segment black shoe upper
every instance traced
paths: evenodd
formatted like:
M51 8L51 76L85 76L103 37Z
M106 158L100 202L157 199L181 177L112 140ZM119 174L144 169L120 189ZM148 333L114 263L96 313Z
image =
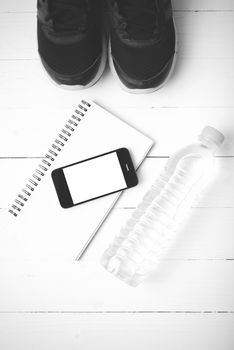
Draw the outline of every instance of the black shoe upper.
M101 11L100 1L96 0L38 0L37 4L38 10L37 32L38 34L38 48L43 64L51 76L57 81L74 84L79 83L84 85L92 78L99 66L102 49L102 34Z
M110 30L111 52L114 65L117 73L124 84L131 88L147 88L154 87L162 83L170 69L172 63L175 50L175 33L172 15L171 0L109 0Z

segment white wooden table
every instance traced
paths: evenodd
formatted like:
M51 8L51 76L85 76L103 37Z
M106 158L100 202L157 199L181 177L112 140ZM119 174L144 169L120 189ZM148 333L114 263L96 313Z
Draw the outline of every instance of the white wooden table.
M36 2L31 0L9 0L0 2L0 163L1 167L0 202L1 208L42 156L50 141L51 130L62 125L68 113L82 96L91 98L154 139L156 143L140 170L140 186L124 194L97 235L82 261L73 263L47 262L28 263L16 260L12 256L0 262L0 350L103 349L166 350L170 349L229 350L234 348L234 144L234 104L233 100L234 82L234 0L174 0L174 15L179 41L177 65L170 81L164 88L150 95L134 96L121 91L107 69L101 81L90 89L83 92L64 90L52 85L43 71L37 53L36 30ZM168 258L162 262L161 270L136 289L131 288L113 278L100 267L99 260L101 254L133 209L173 151L194 140L206 124L214 125L226 135L226 141L217 157L218 175L214 183L204 192L196 206L191 209L191 217L185 229L180 234Z

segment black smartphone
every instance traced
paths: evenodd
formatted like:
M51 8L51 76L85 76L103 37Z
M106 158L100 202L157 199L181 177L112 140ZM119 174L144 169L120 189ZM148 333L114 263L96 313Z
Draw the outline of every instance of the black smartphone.
M123 190L137 185L138 181L137 177L129 151L125 148L122 148L106 153L75 163L56 169L52 171L52 177L58 197L60 203L63 208L67 208Z

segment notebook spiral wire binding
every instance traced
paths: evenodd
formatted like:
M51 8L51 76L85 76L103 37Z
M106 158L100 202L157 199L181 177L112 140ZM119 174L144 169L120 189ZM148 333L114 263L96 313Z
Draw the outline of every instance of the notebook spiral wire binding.
M11 206L8 211L11 214L16 218L40 182L46 174L46 173L59 154L66 143L72 135L81 121L85 114L91 106L89 102L82 100L60 132L54 141L51 145L44 157L38 165L36 169L31 176L28 181L14 200L14 202Z

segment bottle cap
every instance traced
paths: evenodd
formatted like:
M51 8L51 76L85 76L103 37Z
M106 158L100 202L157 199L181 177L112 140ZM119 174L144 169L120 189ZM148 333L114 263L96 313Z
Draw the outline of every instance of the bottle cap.
M220 147L224 140L224 135L216 129L210 126L209 126L204 127L204 128L199 136L199 140L202 142L215 144L218 147Z

